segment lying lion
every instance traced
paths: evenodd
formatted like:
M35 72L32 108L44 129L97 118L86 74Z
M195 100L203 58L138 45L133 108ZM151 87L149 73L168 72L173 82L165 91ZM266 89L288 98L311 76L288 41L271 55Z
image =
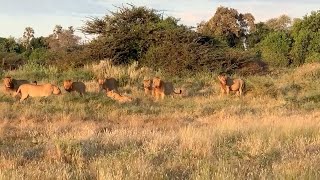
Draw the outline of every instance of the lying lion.
M84 95L85 91L86 91L86 87L84 83L82 82L73 82L70 80L64 80L63 85L64 89L68 92L72 92L75 91L79 93L80 95Z
M113 90L117 91L117 87L118 88L117 82L115 78L108 78L104 79L98 79L99 88L100 90L99 89L100 93L102 90L110 91Z
M50 84L37 85L31 84L22 84L18 89L15 95L15 96L20 93L21 93L21 97L20 102L21 102L30 96L31 97L47 97L53 94L56 95L57 95L61 94L61 91L57 86Z
M152 81L153 87L153 95L157 101L159 98L164 99L165 95L181 94L182 93L181 90L179 92L175 92L173 85L171 82L166 82L162 81L159 77L154 77Z
M237 96L241 96L243 93L245 86L245 84L243 80L241 79L232 79L227 76L228 75L220 74L218 77L220 83L221 95L225 94L225 92L228 96L230 91L235 91Z
M152 79L145 79L144 81L143 79L144 91L147 96L148 95L153 95L153 94Z
M10 94L16 91L20 86L20 85L25 84L29 84L30 82L26 80L17 80L11 77L8 76L4 78L3 81L5 92L10 93Z
M132 101L132 98L127 96L121 95L113 90L109 91L106 91L106 95L112 99L117 101L121 103L130 102Z

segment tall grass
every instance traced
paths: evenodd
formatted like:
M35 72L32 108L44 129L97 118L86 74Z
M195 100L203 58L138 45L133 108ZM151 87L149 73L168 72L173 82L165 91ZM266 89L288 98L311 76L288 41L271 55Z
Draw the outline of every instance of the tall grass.
M102 61L102 65L89 66L74 72L56 72L54 67L50 70L40 70L43 80L60 80L59 73L64 73L63 78L70 76L84 80L90 91L86 96L81 97L76 94L66 94L44 98L30 98L21 104L11 97L0 94L0 179L318 179L320 175L319 163L320 159L320 102L317 72L320 68L319 64L308 65L265 76L249 76L244 78L248 89L244 97L238 98L233 95L226 97L220 97L216 74L202 73L192 77L171 77L174 82L190 90L190 97L166 97L164 101L154 102L151 97L145 96L143 90L137 88L138 82L149 75L135 64L121 68ZM98 76L122 78L121 92L126 90L136 100L131 103L120 104L97 92L92 80ZM5 72L16 77L29 79L27 68L12 72Z
M137 84L137 82L141 83L143 79L149 79L153 77L153 76L158 73L153 72L150 68L146 68L146 67L139 68L138 63L139 62L134 62L130 65L120 66L114 66L110 60L101 60L99 64L93 65L92 66L93 73L94 73L96 77L101 78L107 78L112 77L117 78L121 86L128 85L132 85Z

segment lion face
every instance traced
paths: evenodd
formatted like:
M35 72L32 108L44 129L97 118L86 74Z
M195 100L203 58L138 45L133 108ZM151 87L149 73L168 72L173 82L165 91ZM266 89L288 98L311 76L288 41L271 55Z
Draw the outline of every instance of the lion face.
M158 77L157 77L153 78L153 79L152 83L154 88L160 88L162 86L162 82L161 84L162 80Z
M98 79L98 83L99 85L103 85L105 81L105 79Z
M152 80L150 79L145 79L147 80L143 80L143 84L145 89L147 89L151 90L152 88Z
M14 86L13 79L10 77L5 77L4 80L4 85L6 88L10 88L10 89L14 88Z
M56 95L62 94L61 93L61 91L59 87L55 86L53 86L53 92L52 93Z
M70 80L64 80L63 85L65 90L69 92L70 91L72 90L72 81Z
M226 85L227 83L227 76L225 75L219 75L218 78L221 84Z

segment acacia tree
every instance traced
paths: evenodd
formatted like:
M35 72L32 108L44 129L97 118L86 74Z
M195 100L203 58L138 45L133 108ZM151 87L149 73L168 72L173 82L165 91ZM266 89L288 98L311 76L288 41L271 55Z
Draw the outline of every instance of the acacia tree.
M209 21L200 23L198 27L197 31L203 34L214 36L219 36L225 38L229 46L234 47L243 39L243 45L246 50L246 39L247 35L255 30L254 17L251 13L239 13L236 9L224 7L220 6L222 7L218 7L213 17Z

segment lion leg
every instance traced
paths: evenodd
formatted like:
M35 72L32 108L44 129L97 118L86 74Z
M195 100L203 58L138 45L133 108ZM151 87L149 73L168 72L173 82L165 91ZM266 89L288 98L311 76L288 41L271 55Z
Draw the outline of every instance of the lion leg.
M220 89L220 96L223 96L225 94L225 90L222 86Z
M154 92L155 101L158 101L159 97L159 94L156 92Z
M230 87L228 86L227 85L226 90L227 95L229 95L230 91Z
M165 96L165 94L163 93L161 93L161 99L163 100Z
M241 93L239 89L237 92L236 90L236 95L239 96L241 95Z
M22 95L20 99L20 103L21 102L27 98L29 96L27 95Z

